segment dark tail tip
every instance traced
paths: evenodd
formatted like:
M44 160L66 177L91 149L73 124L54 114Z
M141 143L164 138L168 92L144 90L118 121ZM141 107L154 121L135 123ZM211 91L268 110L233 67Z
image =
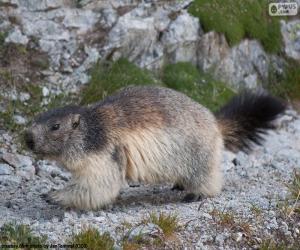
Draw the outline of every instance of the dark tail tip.
M262 91L258 92L253 92L248 90L235 97L219 110L216 115L222 131L226 148L233 151L242 150L248 152L253 144L261 144L263 140L262 135L266 133L270 129L274 129L272 123L278 116L284 112L286 108L286 104L280 100Z

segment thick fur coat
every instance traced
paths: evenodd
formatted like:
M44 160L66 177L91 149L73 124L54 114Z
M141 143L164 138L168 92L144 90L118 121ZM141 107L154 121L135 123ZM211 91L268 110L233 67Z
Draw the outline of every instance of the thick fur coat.
M284 111L285 107L280 101L263 93L246 92L234 98L215 115L208 110L185 95L170 89L159 87L128 87L100 102L87 107L71 106L49 111L38 116L26 133L25 138L29 147L35 152L59 160L73 175L73 180L62 190L55 191L49 194L50 199L64 206L82 209L97 209L112 203L126 180L137 182L158 183L172 182L188 191L185 201L197 200L200 196L214 196L221 192L222 186L221 156L224 146L233 151L250 149L253 143L260 143L262 139L261 134L271 128L271 123L278 115Z

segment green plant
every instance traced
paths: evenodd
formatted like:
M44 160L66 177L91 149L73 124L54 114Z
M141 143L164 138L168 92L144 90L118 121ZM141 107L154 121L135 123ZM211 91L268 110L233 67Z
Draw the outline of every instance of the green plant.
M73 236L69 243L72 244L76 244L84 246L86 249L93 250L99 250L97 249L106 250L110 250L114 249L114 240L110 235L107 231L106 233L100 234L98 230L94 228L88 228L77 234Z
M272 69L270 69L269 78L269 82L268 86L271 92L272 93L277 96L287 99L298 100L300 100L300 63L292 60L288 60L283 73L283 74L280 75L275 73Z
M47 238L46 236L39 237L33 235L31 229L27 225L8 223L10 224L5 224L1 227L0 232L0 243L2 244L23 245L28 245L35 246L40 249L44 249L43 245L45 245ZM25 247L22 249L28 249L31 247Z
M154 213L152 213L151 215L150 213L149 219L148 221L154 224L155 224L161 228L165 236L168 237L174 234L180 227L178 223L178 219L176 215L168 215L164 213L159 213L158 215Z
M189 12L200 19L200 22L206 32L213 30L217 32L224 33L227 40L231 46L236 44L246 37L257 39L261 42L267 52L275 53L280 51L282 43L282 38L280 30L280 23L278 18L269 16L267 12L268 10L268 0L261 0L257 1L249 0L194 0L189 8Z
M223 83L219 81L215 80L208 74L198 71L198 69L190 63L183 62L179 62L179 63L167 65L164 69L162 75L162 80L164 84L168 87L179 91L184 93L196 101L213 111L217 110L229 100L235 93Z
M146 70L141 69L132 63L127 60L122 58L115 62L104 62L96 64L91 71L91 78L90 82L87 87L83 89L82 96L82 103L87 104L98 101L114 92L119 89L131 85L141 85L156 84L157 80L153 77L151 73Z

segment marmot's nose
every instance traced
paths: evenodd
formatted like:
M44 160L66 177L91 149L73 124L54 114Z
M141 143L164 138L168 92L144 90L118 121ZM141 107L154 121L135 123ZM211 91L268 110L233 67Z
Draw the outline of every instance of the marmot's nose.
M28 131L26 131L24 135L25 142L27 146L30 150L34 150L35 143L34 142L34 138L32 133Z

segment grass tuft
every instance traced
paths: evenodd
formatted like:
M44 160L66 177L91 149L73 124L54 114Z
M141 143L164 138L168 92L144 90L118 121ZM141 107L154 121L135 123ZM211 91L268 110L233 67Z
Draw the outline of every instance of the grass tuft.
M117 90L130 85L141 85L156 84L157 82L150 72L146 70L141 69L134 64L129 62L127 59L120 59L115 62L104 62L96 64L91 71L91 78L90 82L87 87L83 89L82 100L82 104L87 104L92 103L98 101L111 94Z
M283 75L279 75L273 72L271 68L270 72L269 83L268 85L271 92L273 94L280 97L285 99L300 100L300 66L299 62L293 61L294 60L289 60L286 65L284 71Z
M189 8L189 13L200 19L200 22L206 32L213 30L217 32L224 33L228 43L232 46L240 42L245 37L259 40L267 52L276 53L280 51L282 46L282 38L280 30L280 25L279 18L275 17L270 17L268 14L268 0L253 1L251 0L229 0L225 1L221 0L194 0Z
M85 247L85 249L94 250L99 250L97 249L106 250L113 250L114 248L114 240L110 235L107 231L106 233L100 234L98 230L94 228L89 228L73 236L69 243L70 244L72 244L77 245L75 244L81 245Z
M180 227L178 223L178 219L176 215L168 215L164 213L159 213L158 215L154 213L152 213L151 215L150 213L149 219L148 221L154 224L155 224L161 228L163 232L166 237L172 236Z
M1 227L0 232L0 243L2 244L25 245L32 245L41 246L36 248L43 248L42 246L46 244L47 237L45 236L42 237L34 236L29 226L20 224L18 225L11 223L7 224L5 224ZM30 249L25 247L24 249Z
M294 170L293 178L292 183L288 186L292 197L295 200L299 200L300 190L300 171Z
M168 87L184 93L196 101L200 103L212 111L216 111L230 99L235 93L223 83L215 80L208 74L198 71L198 69L190 63L183 62L179 62L179 63L167 65L164 69L162 75L162 80L166 85Z

